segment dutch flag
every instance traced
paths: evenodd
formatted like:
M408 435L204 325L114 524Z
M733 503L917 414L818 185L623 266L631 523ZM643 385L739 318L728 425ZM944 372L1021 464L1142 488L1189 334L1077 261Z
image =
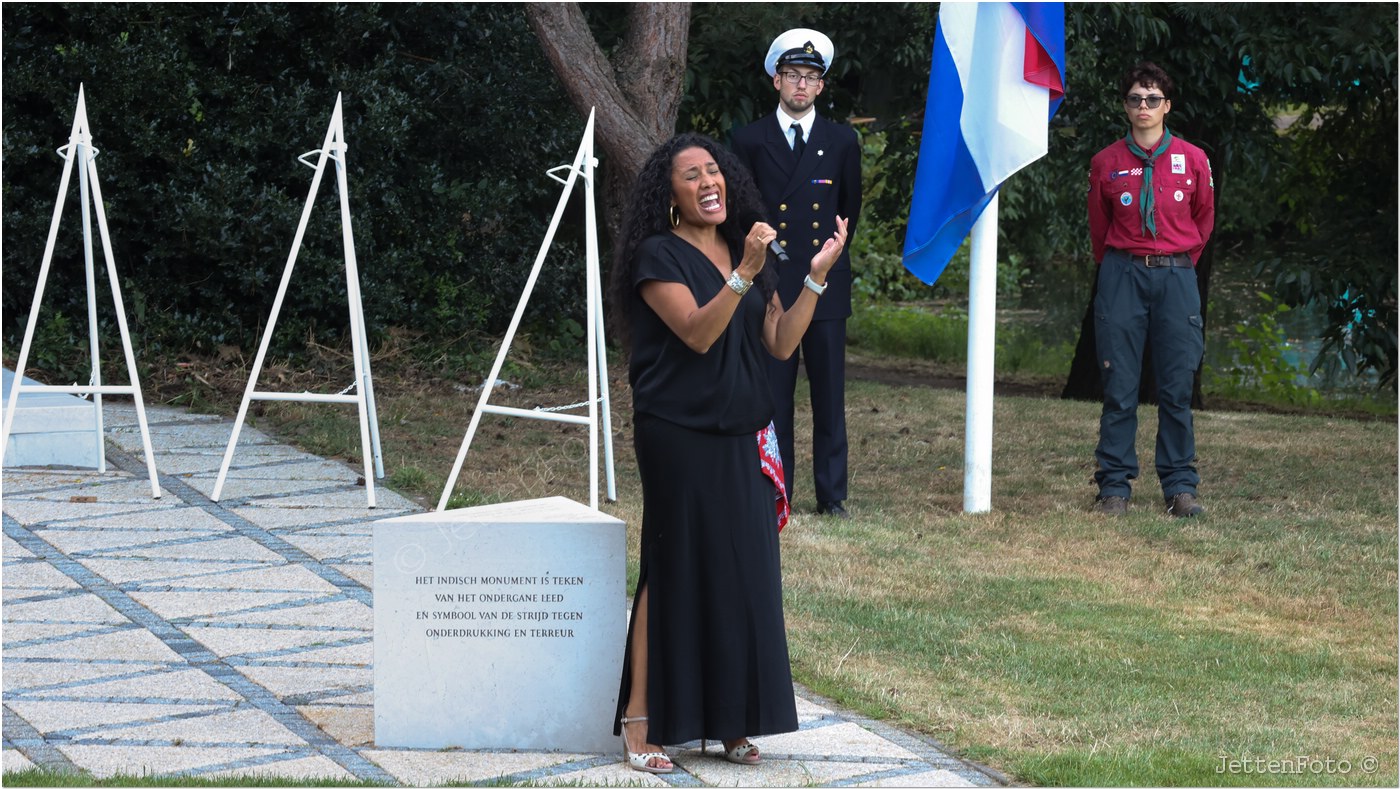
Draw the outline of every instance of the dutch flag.
M934 284L1004 179L1047 153L1048 125L1064 98L1064 3L988 3L942 3L939 9L925 119L904 250L905 268L927 284Z

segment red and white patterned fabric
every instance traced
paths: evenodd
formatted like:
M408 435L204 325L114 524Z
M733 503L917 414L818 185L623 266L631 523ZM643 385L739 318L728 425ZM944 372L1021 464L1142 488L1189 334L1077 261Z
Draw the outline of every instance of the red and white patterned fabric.
M778 530L781 531L790 518L790 507L784 481L783 467L777 438L773 423L757 432L757 441L761 470L773 483L776 489L775 502Z

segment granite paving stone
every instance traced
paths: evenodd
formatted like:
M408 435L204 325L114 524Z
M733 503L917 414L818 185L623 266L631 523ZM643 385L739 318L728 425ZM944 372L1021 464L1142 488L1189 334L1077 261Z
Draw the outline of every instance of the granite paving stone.
M164 719L170 716L221 710L228 705L211 703L198 705L142 702L49 701L29 699L7 700L4 705L16 713L41 734L65 733L70 740L74 732L94 731L106 727L115 732L134 724Z
M340 667L317 667L313 670L284 666L235 665L236 670L280 697L340 690L355 690L372 687L372 670L367 666L362 668Z
M874 780L862 782L852 785L866 787L964 787L980 785L971 782L965 777L952 771L939 769L935 770L912 772L878 778Z
M995 774L959 759L932 741L865 718L795 687L800 731L757 739L766 761L757 767L735 765L699 752L698 741L670 749L679 769L666 777L635 772L622 761L621 740L605 753L376 747L374 740L373 525L382 519L429 509L377 484L377 508L368 508L363 467L326 459L278 443L250 425L243 429L220 503L209 499L232 428L230 420L157 405L147 410L162 496L152 499L133 405L104 402L109 469L13 468L3 469L3 769L5 773L37 767L85 771L100 779L120 774L367 781L400 786L435 786L454 781L494 781L535 785L614 786L990 786L1006 783Z
M226 538L232 535L231 529L223 524L213 524L208 528L190 528L188 523L179 529L137 528L124 528L109 523L96 527L87 527L75 524L47 527L42 530L44 539L59 550L73 557L89 557L109 554L146 557L146 551L170 543L219 542L209 538Z
M43 595L31 590L10 590L6 587L3 618L7 621L125 622L129 620L105 602L93 595L80 593L73 594Z
M368 631L372 626L372 612L368 607L355 601L341 599L270 610L251 611L238 617L239 621L252 625L269 624L303 625L310 627L355 628Z
M206 512L176 505L166 506L157 503L117 511L99 516L69 520L52 520L47 523L48 529L55 530L82 529L95 536L109 529L129 529L156 533L165 532L179 533L191 530L206 531L211 533L232 531L231 527ZM6 510L7 515L9 506L7 501Z
M350 706L343 704L331 705L302 705L295 708L307 719L338 741L353 747L374 747L373 706Z
M372 565L367 562L363 564L331 564L330 566L368 589L372 589L373 583L373 570Z
M240 695L210 677L205 672L183 666L172 666L166 670L141 672L139 676L116 680L88 682L46 689L32 689L22 695L26 698L38 699L55 698L86 698L106 700L121 699L125 700L142 699L164 702L179 700L204 701L212 700L237 701L243 699ZM124 674L132 673L127 669Z
M673 785L661 777L632 770L619 760L615 763L602 766L595 766L582 769L562 769L551 774L531 779L532 784L572 786L621 787L664 787Z
M97 745L70 744L58 746L59 750L79 768L99 778L108 778L118 775L163 775L188 773L201 768L218 767L244 761L251 757L274 757L286 751L278 748L216 747L201 747L177 745L129 745L125 744Z
M72 689L91 682L149 672L151 668L125 664L46 660L33 661L23 660L5 660L4 664L3 681L4 694L7 699L15 695L36 695L53 693L57 695L74 695Z
M215 589L203 591L131 591L131 598L158 615L170 620L217 620L233 615L242 617L245 612L260 612L270 610L279 612L295 610L289 606L301 607L322 598L300 591L233 592Z
M480 781L539 770L559 763L563 759L587 760L586 754L563 758L559 754L532 752L508 752L430 751L406 750L368 750L365 755L403 783L410 786L440 786L451 782Z
M181 741L192 744L220 744L235 742L241 745L300 745L304 740L261 710L245 709L217 712L207 715L126 728L120 731L121 738L127 740Z
M36 765L18 751L7 747L3 752L3 760L0 764L4 773L21 771L35 767Z
M141 523L145 524L152 513L164 512L188 518L189 512L180 513L175 506L162 504L150 498L148 488L144 501L132 502L116 502L103 500L93 503L76 503L68 500L74 497L96 496L96 492L71 489L60 492L47 492L43 494L17 495L7 484L4 499L4 514L25 525L41 523L56 524L68 524L80 521L87 522L116 515L131 514ZM182 523L180 528L186 528L187 524ZM114 521L112 525L123 525Z
M245 657L253 653L305 648L314 646L341 642L349 638L368 636L367 631L357 630L254 627L230 627L226 626L189 624L180 626L184 632L205 646L216 655L223 657L236 656Z
M356 777L326 757L317 755L297 758L287 758L226 770L201 771L197 774L202 778L245 777L262 777L301 780L351 781Z
M168 558L183 560L205 560L227 563L235 561L247 561L263 563L281 563L285 561L284 557L244 537L225 534L212 538L207 535L193 535L184 539L174 539L170 534L160 534L162 544L152 545L134 545L124 548L106 549L104 555L127 557L145 560Z
M75 655L113 655L124 661L168 661L180 658L163 641L145 630L124 630L117 632L50 640L17 647L4 649L4 658L38 658L42 657L70 659Z
M75 589L80 588L79 584L49 564L35 562L6 563L4 570L4 582L6 587L15 591L41 589Z
M366 502L362 499L350 506L340 507L313 507L309 506L293 507L278 504L276 500L263 500L244 504L230 503L229 511L258 524L263 528L273 532L304 529L308 527L321 527L327 524L363 522L367 536L374 520L405 512L417 511L405 506L398 509L390 508L388 515L381 496L379 506L373 510L366 508Z
M3 555L7 566L15 559L33 558L33 554L8 537L3 538Z

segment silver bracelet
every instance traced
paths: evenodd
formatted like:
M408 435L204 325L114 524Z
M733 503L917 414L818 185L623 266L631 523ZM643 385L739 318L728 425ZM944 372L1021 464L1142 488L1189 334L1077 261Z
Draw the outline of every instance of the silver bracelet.
M726 283L738 295L742 296L749 290L752 285L752 281L744 279L735 268L730 275Z
M804 286L820 297L828 287L829 283L818 284L808 275L804 280Z

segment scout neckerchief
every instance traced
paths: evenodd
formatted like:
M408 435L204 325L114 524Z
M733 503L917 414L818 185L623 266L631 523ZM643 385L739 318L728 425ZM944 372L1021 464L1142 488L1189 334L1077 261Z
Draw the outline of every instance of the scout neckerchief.
M1125 141L1131 153L1142 159L1144 172L1139 201L1139 211L1142 218L1142 226L1144 237L1149 231L1154 239L1157 235L1155 216L1155 206L1153 198L1153 168L1156 160L1169 146L1173 136L1164 125L1163 135L1153 153L1149 154L1136 144L1131 133L1126 135Z

